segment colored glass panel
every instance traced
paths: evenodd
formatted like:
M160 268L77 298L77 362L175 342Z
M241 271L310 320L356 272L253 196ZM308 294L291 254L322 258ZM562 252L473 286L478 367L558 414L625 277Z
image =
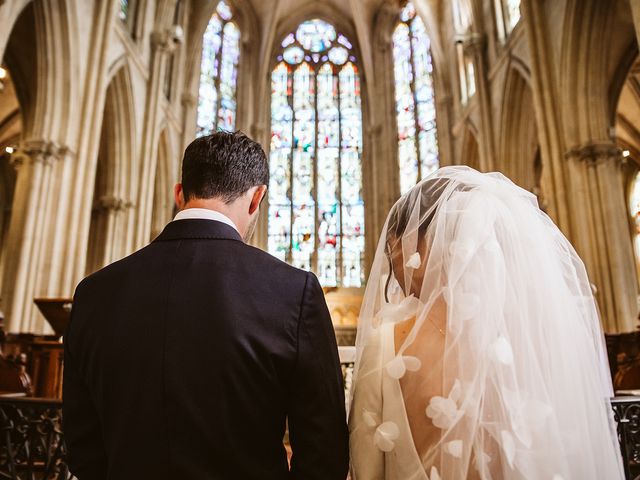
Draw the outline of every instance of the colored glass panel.
M296 32L296 38L305 50L313 52L320 52L330 47L332 42L336 39L336 32L333 26L319 19L312 20L303 22L298 28Z
M439 162L437 139L432 57L430 53L430 40L423 21L416 13L414 6L410 1L401 12L399 22L392 35L393 49L396 111L398 135L398 154L400 187L401 193L406 192L420 180L426 177L438 168Z
M120 0L119 18L123 21L126 22L128 18L129 10L129 1L127 0Z
M220 1L207 26L203 39L197 118L197 136L207 135L219 130L233 131L235 127L237 107L236 94L238 67L240 52L240 32L237 26L232 21L232 11L225 1Z
M364 204L362 198L362 123L359 73L350 50L352 46L346 37L337 34L332 26L320 20L311 20L300 25L296 32L285 37L280 62L272 72L270 180L269 197L269 252L298 267L315 271L323 286L361 286L363 279L362 265L364 248ZM350 239L345 243L342 238L347 231Z

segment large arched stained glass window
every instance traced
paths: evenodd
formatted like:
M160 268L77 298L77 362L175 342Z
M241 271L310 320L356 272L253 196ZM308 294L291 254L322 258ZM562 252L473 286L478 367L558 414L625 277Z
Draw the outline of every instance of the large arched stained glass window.
M359 74L351 43L331 25L321 20L315 19L303 23L282 42L283 50L272 73L270 170L268 248L272 254L300 268L316 271L322 286L361 286L363 279L364 226L364 205L362 195L362 124Z
M430 40L423 22L416 12L413 5L410 1L401 12L399 21L393 33L393 46L396 106L399 148L400 190L404 193L419 181L437 169L439 165L435 111L435 105L430 48Z
M240 32L233 20L233 12L227 3L220 1L215 12L209 22L203 38L202 56L197 118L197 136L206 135L219 130L231 131L235 130L236 116L236 86L238 66L240 51Z

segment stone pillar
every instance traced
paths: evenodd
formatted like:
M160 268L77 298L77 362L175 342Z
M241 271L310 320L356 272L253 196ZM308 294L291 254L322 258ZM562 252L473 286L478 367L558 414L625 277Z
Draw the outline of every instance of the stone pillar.
M126 218L133 205L130 201L111 195L105 195L100 198L97 205L93 205L94 212L91 214L98 216L92 224L92 231L90 235L90 242L93 242L88 247L90 254L87 260L87 274L95 271L125 256L123 240L126 236Z
M56 204L54 196L57 184L62 181L58 173L61 169L55 168L57 163L67 155L68 149L48 141L30 141L24 143L20 149L12 155L12 162L17 170L16 186L6 248L8 253L3 274L2 291L2 308L7 318L8 331L15 332L44 331L44 319L36 313L33 302L34 297L43 293L40 288L43 280L47 277L53 260L46 256L49 239L49 234L55 227L54 223Z
M566 163L563 158L563 154L566 150L562 136L563 127L559 118L561 101L556 73L558 65L557 54L552 46L543 3L536 0L522 0L521 7L523 14L522 21L525 27L531 60L531 83L542 166L542 175L541 182L545 197L548 214L569 238L572 238L569 204L566 183Z
M163 84L170 54L171 54L180 40L176 37L173 28L169 28L153 32L151 36L152 50L152 55L145 119L142 140L142 158L141 173L138 191L138 210L137 220L128 225L135 231L133 249L139 249L148 243L150 234L151 226L157 155L157 150L159 135L158 127L162 113L162 102L166 101L163 91Z
M597 298L605 332L612 334L636 331L638 326L638 283L635 272L635 262L632 245L622 170L623 159L620 149L612 142L583 145L570 150L566 155L569 184L572 227L572 241L586 265L590 280L597 290Z
M483 171L493 171L495 168L495 154L493 134L493 125L492 121L488 78L484 55L486 43L486 37L476 34L467 37L464 41L464 51L473 61L475 73L476 91L480 109L481 125L480 132L481 138L479 146L480 150L480 166Z

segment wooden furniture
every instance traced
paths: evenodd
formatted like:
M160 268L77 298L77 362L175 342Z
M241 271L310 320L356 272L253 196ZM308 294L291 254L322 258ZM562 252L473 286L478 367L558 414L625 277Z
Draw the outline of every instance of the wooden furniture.
M606 335L606 341L610 366L615 391L626 390L636 390L640 389L640 332L630 332L630 333Z
M24 366L24 373L30 380L29 390L24 393L37 397L62 399L63 357L63 351L62 335L69 323L72 299L66 298L39 298L34 301L55 333L51 335L13 334L6 335L3 347L3 358L8 362ZM0 381L0 390L10 390L3 386ZM3 364L0 360L0 372Z

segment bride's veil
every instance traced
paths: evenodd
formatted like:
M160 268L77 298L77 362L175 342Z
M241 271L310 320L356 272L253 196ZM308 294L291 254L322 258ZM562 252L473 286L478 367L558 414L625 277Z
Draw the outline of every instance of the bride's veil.
M426 473L437 471L441 479L612 479L623 478L609 400L612 390L599 317L584 265L562 233L538 207L536 198L500 174L483 174L466 167L446 167L419 183L395 204L386 221L371 270L358 327L355 379L357 389L359 359L373 333L385 323L395 323L397 356L382 366L383 374L399 380L403 399L383 398L383 402L404 401L414 442Z

